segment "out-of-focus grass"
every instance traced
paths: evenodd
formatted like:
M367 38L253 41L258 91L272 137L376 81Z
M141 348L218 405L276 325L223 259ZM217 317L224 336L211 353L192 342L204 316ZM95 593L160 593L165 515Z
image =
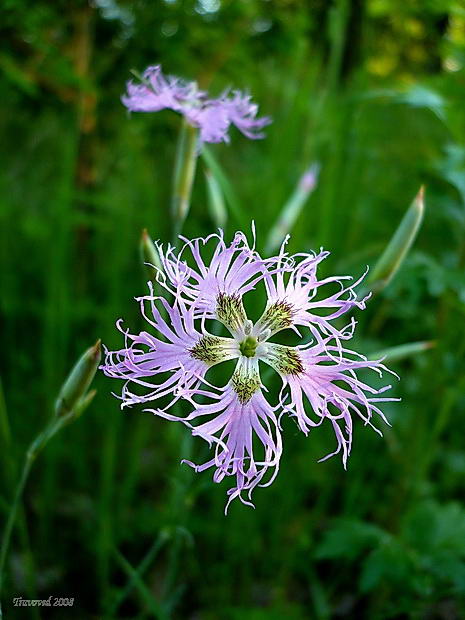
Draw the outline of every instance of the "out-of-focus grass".
M403 380L393 388L403 401L384 408L392 424L383 439L356 422L353 452L347 473L336 459L317 465L316 460L331 450L334 439L324 426L304 438L291 420L284 420L285 449L279 476L271 487L255 492L255 511L236 504L224 518L225 487L178 464L187 430L134 409L123 413L110 393L116 386L101 376L97 380L98 395L87 413L44 452L26 491L25 511L34 561L37 596L75 596L75 604L66 617L112 614L116 617L162 616L224 618L391 617L461 617L465 612L465 530L464 361L465 260L463 182L465 160L463 72L424 67L420 78L398 65L388 77L373 76L366 68L383 51L371 39L380 34L380 19L369 12L363 19L367 50L347 79L328 78L327 57L334 75L339 37L355 36L339 14L345 3L338 3L332 18L296 4L295 14L274 7L265 16L253 2L248 15L226 13L231 29L230 48L220 39L225 27L216 21L204 23L186 8L163 20L181 24L175 54L161 37L156 52L140 43L146 27L137 21L124 64L162 61L186 75L199 74L209 35L216 41L218 70L211 86L218 91L231 79L250 90L273 121L264 141L250 142L235 133L231 145L211 145L204 160L214 174L216 162L226 179L227 235L255 219L260 249L302 172L315 160L322 166L318 183L291 232L290 251L308 251L323 246L333 253L322 269L357 276L380 256L421 183L426 185L426 213L421 231L399 274L358 314L357 349L367 354L410 342L435 340L436 348L391 363ZM5 476L1 507L3 516L11 496L11 477L25 447L45 422L65 369L90 340L99 337L112 349L122 344L113 322L121 316L135 330L143 327L133 297L144 291L146 275L137 254L142 229L166 242L170 237L169 203L177 124L170 114L127 116L117 100L127 75L116 70L118 55L114 51L93 55L88 75L71 86L46 52L44 63L65 92L38 78L34 98L12 75L2 83L4 107L0 208L0 243L3 388L11 442L5 434L1 455ZM12 618L28 612L11 607L11 597L27 594L27 537L20 523L10 559L5 610ZM214 231L200 159L185 235L198 236ZM235 43L234 32L242 33L244 20L271 19L273 31ZM322 29L332 20L333 42L305 37L305 23L319 20ZM82 124L92 102L83 105L66 88L87 94L95 89L94 125ZM415 43L428 53L424 40L404 33L391 58ZM95 45L104 40L112 22L95 14ZM408 17L433 36L430 13ZM403 16L401 4L392 2L393 24L383 30L385 38ZM206 457L207 449L198 438L192 445L196 461ZM451 44L450 32L436 35L439 49ZM22 55L15 64L36 76ZM193 26L189 39L178 15ZM463 49L442 51L443 62ZM445 8L451 29L457 13ZM156 17L146 8L147 29ZM154 555L135 573L152 547ZM36 11L37 24L48 18ZM296 44L285 38L293 31Z

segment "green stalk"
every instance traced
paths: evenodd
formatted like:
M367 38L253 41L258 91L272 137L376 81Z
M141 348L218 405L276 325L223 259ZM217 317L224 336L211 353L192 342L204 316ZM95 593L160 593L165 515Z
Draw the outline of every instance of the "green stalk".
M144 575L158 554L163 545L166 541L166 535L160 533L139 565L135 568L133 570L129 576L130 577L125 587L118 594L109 612L109 617L115 617L120 607L137 584L141 582ZM118 550L114 550L116 554Z
M199 150L198 145L198 130L190 125L183 119L178 143L173 187L172 208L173 243L180 233L189 210L192 187ZM184 503L189 484L188 473L182 469L178 473L176 490L173 495L170 512L173 516L173 523L183 526L187 518L187 512ZM181 549L179 535L176 535L169 551L168 567L165 582L165 599L173 598L172 591L176 578L179 562L179 557ZM178 428L177 433L182 433L180 458L190 458L192 449L192 435ZM176 415L179 411L181 405L178 401L173 409Z
M0 377L0 438L3 449L4 469L8 483L12 483L13 479L13 466L14 468L11 452L11 433L7 410L1 379Z
M348 22L350 14L350 5L349 0L338 0L334 6L330 9L329 16L329 35L331 43L330 56L328 62L328 86L330 91L335 91L339 84L345 44L346 44Z
M0 429L1 443L4 447L4 461L5 477L7 481L7 490L14 493L15 481L15 472L16 468L12 458L11 449L11 435L6 404L1 381L0 378ZM31 550L29 534L24 511L20 502L16 510L17 514L20 540L22 546L25 551L25 558L27 589L30 598L36 598L35 594L34 571L34 562ZM11 507L10 503L5 501L4 511L7 515ZM38 610L34 608L33 613L35 617L39 617Z
M96 344L85 351L73 368L62 387L55 405L55 414L45 428L32 442L27 450L24 463L19 480L16 486L3 535L0 550L0 597L3 588L5 564L14 526L26 484L34 461L47 444L51 438L65 426L79 417L90 403L95 395L95 391L86 392L99 365L101 356L100 339ZM0 603L0 618L3 616Z
M10 509L8 518L3 535L0 553L0 595L2 590L3 584L4 568L12 532L21 499L30 471L34 457L31 457L29 451L28 451L21 475L20 479L17 485L13 501ZM1 607L0 609L0 617L1 615Z
M14 524L21 501L25 486L29 476L33 462L51 438L65 425L70 421L69 416L54 419L50 424L34 439L26 453L25 460L20 477L16 487L2 539L0 551L0 595L3 585L5 564Z
M198 155L198 129L189 124L184 118L183 120L178 141L174 174L171 210L173 226L173 242L176 241L177 237L182 231L183 225L189 211L193 182L195 173Z
M115 471L117 460L118 435L121 427L122 416L117 416L105 434L102 450L102 457L100 483L99 522L97 552L97 567L101 605L103 611L109 603L110 598L111 557L114 537L116 536L116 517L114 509L115 485Z
M155 618L163 620L169 617L166 613L163 607L156 599L148 587L144 584L137 571L117 549L115 549L114 554L120 565L125 572L137 588L138 591L150 610L151 615Z
M192 482L192 472L185 464L177 466L179 467L176 478L176 485L171 500L170 513L172 516L172 524L174 535L171 546L169 550L165 581L165 587L164 598L169 608L173 602L173 596L176 590L175 586L179 565L179 561L183 545L181 534L186 528L186 524L189 516L188 506L186 500L187 494ZM190 460L192 457L193 445L193 437L191 433L184 428L178 428L177 431L182 433L180 444L180 449L179 460L183 459ZM176 404L180 409L180 403Z

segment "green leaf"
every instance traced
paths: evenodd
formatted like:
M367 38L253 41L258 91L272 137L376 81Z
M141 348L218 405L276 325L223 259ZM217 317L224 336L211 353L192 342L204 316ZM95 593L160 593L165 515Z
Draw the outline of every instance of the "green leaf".
M208 196L208 204L211 216L216 226L222 228L226 225L227 219L227 211L221 187L216 178L208 167L205 170L205 176L207 184Z
M366 283L371 284L371 288L376 291L381 290L387 286L401 266L409 250L415 239L422 221L424 212L424 189L422 186L417 195L401 221L398 227L383 253L370 273L367 279Z
M465 558L465 511L459 503L450 503L443 505L430 501L416 506L407 517L404 526L403 535L409 545L427 554L437 550L446 550L457 557Z
M357 557L366 550L378 545L382 541L386 538L387 534L379 528L371 524L356 520L348 519L340 519L329 529L315 553L315 557L319 559L344 558L349 559L353 559Z
M164 619L168 617L161 604L156 599L152 593L144 583L139 574L119 551L115 549L114 552L116 558L121 567L139 592L149 608L154 618Z
M238 198L232 185L213 154L209 147L204 144L203 143L201 151L201 156L217 182L230 209L231 213L236 219L242 228L245 228L249 219L245 215L243 211Z
M419 84L415 84L407 91L399 95L397 99L400 102L415 108L427 108L437 116L441 121L445 121L445 113L444 111L447 103L441 95L432 89Z
M436 345L435 341L421 341L417 342L408 343L389 348L370 354L370 359L382 359L389 362L396 361L411 357L435 347Z
M364 562L361 573L359 585L362 592L367 592L374 589L384 582L394 586L401 585L404 589L412 579L413 560L405 548L392 538L390 541L371 552Z

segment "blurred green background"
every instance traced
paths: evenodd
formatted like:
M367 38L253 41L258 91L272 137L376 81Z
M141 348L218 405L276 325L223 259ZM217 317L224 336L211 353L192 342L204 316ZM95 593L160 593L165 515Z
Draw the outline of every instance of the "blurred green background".
M216 95L227 85L250 90L262 113L274 117L265 140L251 142L234 130L230 145L212 145L210 150L231 182L226 236L256 220L259 250L300 176L314 160L322 166L318 184L292 230L291 251L331 250L322 272L358 275L379 257L421 184L426 186L426 216L414 246L391 284L358 313L357 349L366 354L414 341L436 341L433 349L389 363L402 377L393 390L403 401L383 407L393 426L384 429L384 440L356 420L353 453L346 473L338 458L316 464L334 445L331 430L320 427L306 439L291 420L284 421L285 443L281 471L272 487L255 491L255 511L236 503L223 515L227 482L214 486L209 472L198 474L179 464L188 430L133 409L122 413L112 393L119 385L99 374L94 383L99 395L81 418L52 440L34 466L8 557L3 605L6 618L163 618L280 620L284 618L465 618L465 104L465 3L442 0L180 0L150 1L4 0L0 28L0 124L2 133L0 178L1 356L1 513L6 516L25 449L49 418L60 386L78 355L99 337L112 349L122 345L113 323L121 316L134 331L143 327L133 297L147 290L137 248L142 228L163 241L170 239L169 198L179 118L171 112L129 116L119 100L131 71L161 61L166 72L196 79ZM191 209L184 231L189 236L206 235L215 229L200 160ZM75 597L73 608L34 610L14 608L12 597L43 598ZM197 462L206 457L206 447L196 438L191 449Z

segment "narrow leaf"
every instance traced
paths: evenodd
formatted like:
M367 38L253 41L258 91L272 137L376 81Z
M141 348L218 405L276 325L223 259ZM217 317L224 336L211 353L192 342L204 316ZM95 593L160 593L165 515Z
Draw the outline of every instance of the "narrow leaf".
M246 227L249 222L249 218L246 217L243 211L238 198L233 187L209 147L204 144L202 144L201 155L205 163L212 173L220 187L224 197L230 209L230 211L242 228Z
M189 212L193 185L195 175L198 156L199 144L199 130L191 125L184 119L181 125L176 152L176 158L173 182L171 206L171 213L173 222L173 241L177 241L177 236L181 233L184 222Z
M210 169L206 168L205 171L205 175L207 184L208 196L208 204L211 216L216 226L222 228L226 225L227 219L227 211L222 191L220 185Z
M433 348L436 346L435 341L420 341L418 342L408 343L389 348L370 354L370 359L382 359L391 362L401 360L405 358L413 356Z
M117 550L115 548L114 552L117 560L121 567L130 579L145 601L150 609L153 617L162 619L167 618L167 616L163 609L162 605L157 601L151 592L141 579L138 573L122 554Z
M399 269L416 237L423 218L424 210L424 188L422 186L411 205L404 216L384 252L378 260L368 277L366 282L371 285L372 289L377 291L381 290L387 286Z

